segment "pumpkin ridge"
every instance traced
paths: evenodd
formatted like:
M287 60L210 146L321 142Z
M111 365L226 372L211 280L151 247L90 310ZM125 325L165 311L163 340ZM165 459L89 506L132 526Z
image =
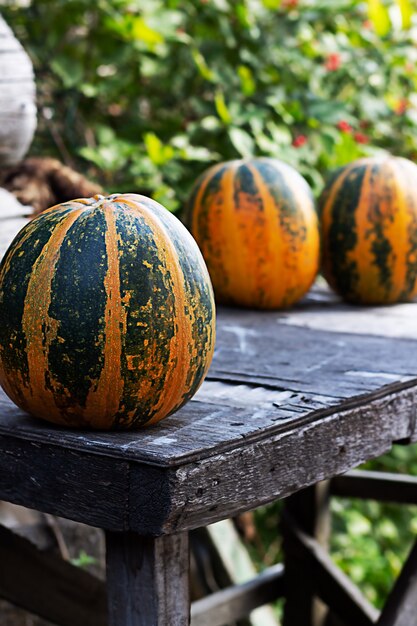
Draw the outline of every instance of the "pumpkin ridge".
M196 205L200 209L192 213L191 230L200 248L204 258L208 258L212 259L209 268L210 275L214 281L218 281L220 291L223 285L227 285L229 279L227 270L225 266L225 260L223 251L224 247L223 242L225 235L220 227L219 220L215 218L217 213L222 212L224 205L224 201L221 194L222 189L228 169L225 164L220 164L213 173L209 169L208 176L208 181L203 177L201 184L202 189L201 194L197 194ZM215 211L210 211L213 202L215 205Z
M186 296L184 290L184 276L178 261L178 254L162 221L144 205L140 203L132 203L127 198L122 201L128 206L130 211L146 217L148 223L152 225L153 236L160 253L161 265L165 268L164 273L169 268L175 275L177 280L173 280L175 316L176 321L174 334L170 342L170 357L166 368L165 393L161 394L159 400L154 407L153 416L147 421L148 425L159 421L161 415L167 415L181 404L184 393L184 385L186 384L189 361L187 357L187 346L192 344L191 326L185 315ZM161 231L166 236L161 238Z
M99 209L103 212L106 223L106 229L104 237L107 260L107 271L103 282L106 294L106 305L104 315L104 342L103 350L104 364L97 382L91 387L87 397L83 417L88 423L92 417L97 428L107 428L111 425L109 421L119 408L123 392L124 383L120 373L120 363L122 348L122 334L126 329L126 321L127 313L121 299L120 291L119 258L115 220L115 216L108 203L104 203Z
M355 222L354 209L358 204L360 197L359 191L361 188L366 169L365 165L360 162L348 166L342 171L329 190L322 212L322 216L323 262L323 272L330 285L338 291L349 293L353 291L358 279L357 264L353 255L358 243L358 235ZM355 182L352 196L343 194L343 185L352 177ZM340 287L337 280L342 280Z
M168 214L162 206L154 202L149 203L149 199L146 198L141 202L155 213L169 233L177 255L178 262L184 278L184 289L186 297L186 303L185 312L192 322L190 326L192 333L192 341L188 348L190 359L187 369L188 373L186 383L184 387L185 392L180 404L173 409L176 410L193 395L201 384L211 362L214 350L215 330L214 325L210 322L215 319L215 306L207 267L190 232L178 221L173 228L171 223L166 219Z
M260 194L263 206L264 222L260 239L261 256L257 253L256 262L258 270L257 282L259 291L258 297L263 306L268 306L267 295L279 301L283 299L285 292L285 278L283 281L282 276L275 276L275 280L271 281L269 277L275 273L274 267L282 265L283 261L283 244L280 231L278 212L279 208L274 197L270 193L269 188L260 170L255 164L251 164L254 175ZM277 228L268 228L267 224L277 222Z
M270 220L277 223L276 229L271 229L275 234L275 251L280 250L281 261L275 265L286 269L274 282L277 286L277 297L284 307L299 299L306 291L306 283L310 287L317 273L317 261L315 255L308 254L303 257L304 244L309 243L308 248L319 249L318 228L318 222L312 195L307 184L303 185L294 185L291 180L294 175L292 169L273 160L268 161L260 159L252 165L258 171L264 183L261 188L265 206L270 206ZM269 302L265 302L263 306L270 306ZM272 292L269 287L268 291L270 298Z
M184 222L189 229L192 230L198 226L193 221L194 216L191 211L193 204L197 203L200 205L204 194L207 188L211 183L213 179L222 169L222 163L215 165L210 168L209 173L205 173L201 174L193 186L190 199L187 203Z
M21 231L17 234L8 250L5 254L0 264L0 313L2 308L12 305L7 315L7 324L0 325L0 383L8 394L22 409L27 405L21 390L29 386L29 376L27 360L26 339L21 327L24 302L26 298L27 290L30 274L25 270L26 258L30 257L30 263L34 264L38 255L38 250L42 249L49 240L51 234L50 230L45 231L42 238L37 235L36 224L40 217L28 222ZM64 217L66 213L56 215L58 221ZM8 328L12 329L12 334L5 340L8 333ZM4 349L7 344L12 350ZM19 254L13 254L13 250L17 250Z
M397 198L396 204L400 210L397 213L397 221L398 225L396 231L392 233L391 238L397 242L401 241L401 244L397 250L393 272L394 278L393 282L396 287L394 298L397 300L402 300L407 297L407 293L412 293L417 274L415 268L413 276L413 271L412 255L417 253L417 205L413 196L407 190L406 182L408 178L407 173L407 162L403 163L401 159L395 160L394 158L390 163L395 173L394 179L395 191Z
M57 226L35 262L32 275L28 285L22 319L22 329L27 341L27 356L29 375L29 387L28 392L31 397L32 410L35 414L55 411L55 404L53 398L54 379L50 376L50 384L52 388L46 385L45 373L49 371L48 354L52 341L57 337L58 325L57 320L49 317L49 308L51 301L51 286L56 265L59 259L60 247L71 227L82 213L82 209L78 209L65 216L66 218ZM45 273L37 272L41 266L46 268ZM43 396L39 394L38 389L44 389Z

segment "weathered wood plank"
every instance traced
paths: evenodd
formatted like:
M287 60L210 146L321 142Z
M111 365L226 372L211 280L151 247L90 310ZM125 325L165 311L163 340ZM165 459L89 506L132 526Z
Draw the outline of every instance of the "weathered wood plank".
M380 612L366 600L360 591L342 571L334 564L329 555L323 548L318 541L308 535L301 529L290 515L286 513L285 518L286 531L289 540L293 541L294 547L305 559L310 561L314 587L316 592L319 596L340 619L347 623L357 626L370 626L377 623Z
M417 621L417 542L416 542L403 568L385 605L376 626L414 626Z
M50 553L40 551L29 541L0 525L0 597L14 604L61 626L73 626L77 624L84 626L107 626L106 592L104 583L87 573Z
M221 311L216 350L210 376L222 380L232 380L261 385L272 385L288 390L309 392L325 396L348 398L380 388L385 384L406 379L415 375L417 358L407 348L415 337L390 339L382 338L389 328L398 328L398 319L393 313L391 318L387 318L379 336L369 336L361 333L361 324L359 320L357 334L334 332L330 323L328 330L298 326L289 323L297 319L298 312L296 308L286 315L276 312L252 312L226 309ZM334 312L329 304L329 312L335 314L337 320L344 317L343 311ZM321 308L320 312L325 324L326 311ZM314 309L309 309L308 313L314 314ZM395 312L398 307L390 307ZM417 307L413 304L404 306Z
M96 526L113 530L123 530L128 528L128 495L129 491L128 476L129 468L126 462L113 459L110 463L106 458L47 445L0 436L0 499Z
M323 626L327 613L327 608L315 595L314 563L310 557L295 547L292 538L292 530L287 528L284 515L283 530L284 542L283 542L287 588L283 626ZM285 509L303 531L314 538L321 547L327 549L330 532L329 481L324 481L296 493L285 500Z
M416 395L409 391L394 395L354 409L336 414L302 426L298 425L282 433L253 442L247 441L223 453L188 463L169 472L169 503L164 524L155 532L166 533L198 527L255 507L277 498L282 498L324 479L329 478L357 465L369 458L378 456L391 448L393 440L403 439L407 410L412 423L415 410ZM131 467L131 502L136 504L131 507L130 526L141 532L143 521L140 515L141 504L149 501L149 488L143 486L143 472L133 463ZM155 476L155 491L162 490L164 482L161 474L159 478Z
M189 625L188 552L188 534L175 535L151 539L145 539L133 533L106 533L107 559L107 581L109 616L109 626L185 626Z
M349 498L372 499L383 502L387 502L417 505L417 477L409 475L374 471L357 470L353 470L344 475L336 477L331 480L331 491L332 495Z
M191 626L221 626L245 617L256 608L284 596L284 569L282 564L278 564L269 568L250 581L224 589L191 604Z
M171 446L173 435L184 437L184 432L155 430L158 445L152 449L152 435L150 430L137 433L92 433L72 431L46 426L27 417L5 401L0 407L0 498L87 523L117 530L129 528L145 535L157 535L198 527L255 507L346 471L366 460L388 451L393 441L405 439L414 433L417 390L412 387L372 401L360 403L349 410L313 414L313 420L283 425L277 432L259 431L260 436L225 440L221 424L214 422L221 435L209 448L198 447L193 456L179 455ZM191 422L185 422L184 431L192 434ZM95 506L91 508L91 493L95 493Z
M340 421L339 414L343 414L345 419L363 406L376 421L375 411L382 411L382 422L388 420L392 429L392 442L416 436L414 400L417 396L417 382L413 381L387 386L374 393L337 404L334 398L329 399L329 406L324 406L322 397L318 400L305 394L281 401L281 392L277 392L277 406L272 402L268 405L262 402L259 406L235 407L218 404L192 401L174 415L158 424L138 432L110 433L80 431L54 427L33 419L15 407L0 389L0 434L12 433L17 438L50 443L76 450L90 450L100 454L160 465L180 465L187 460L199 459L232 449L241 443L272 437L281 433L291 432L295 426L302 428L309 423L319 422L333 416L336 421ZM345 429L349 429L349 423L344 423ZM401 420L397 416L401 410Z

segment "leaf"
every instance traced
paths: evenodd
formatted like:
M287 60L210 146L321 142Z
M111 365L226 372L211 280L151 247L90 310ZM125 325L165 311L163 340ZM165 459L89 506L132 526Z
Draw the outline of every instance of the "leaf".
M247 66L241 65L238 68L238 74L241 81L242 90L245 95L250 96L255 92L256 86L251 70Z
M174 154L174 149L169 145L164 145L158 137L154 133L150 132L145 134L144 139L145 144L150 160L156 165L162 165L173 158Z
M262 4L268 9L271 10L275 10L279 8L281 4L281 0L262 0Z
M229 136L231 141L233 145L240 154L245 158L249 158L253 156L254 146L254 142L252 137L245 131L240 128L236 127L231 127L229 131Z
M138 16L134 18L132 22L131 31L133 39L139 40L145 43L151 48L158 44L163 42L163 38L160 33L153 29L145 22L144 18Z
M228 108L225 101L223 92L217 91L215 95L215 104L217 112L221 120L228 126L232 121L232 117Z
M391 27L391 23L388 10L385 6L381 0L368 0L368 13L370 19L374 25L376 33L381 36L387 35Z
M409 29L411 26L413 10L411 4L410 0L397 0L397 3L401 12L402 24L403 29Z
M315 118L320 121L329 124L337 123L342 117L346 117L347 113L345 104L334 100L330 101L322 100L318 100L311 102L308 108L308 117Z
M51 61L51 67L56 75L62 80L63 85L67 88L71 88L77 86L82 80L84 72L84 69L80 62L69 57L60 56Z
M193 48L191 52L194 61L199 72L202 77L211 82L215 81L215 74L208 66L204 57L197 48Z

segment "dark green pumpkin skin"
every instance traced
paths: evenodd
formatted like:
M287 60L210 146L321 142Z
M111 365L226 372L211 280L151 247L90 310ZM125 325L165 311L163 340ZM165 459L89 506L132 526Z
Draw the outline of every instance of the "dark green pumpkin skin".
M160 205L146 197L126 194L78 200L49 209L24 227L11 245L0 266L0 383L15 403L33 415L59 424L104 429L130 429L160 420L179 408L194 394L206 374L213 353L215 312L212 290L206 267L195 242L180 222Z
M388 157L360 159L336 171L327 184L319 201L322 238L322 267L324 276L332 287L347 301L365 304L387 304L412 299L417 293L417 166L405 158Z

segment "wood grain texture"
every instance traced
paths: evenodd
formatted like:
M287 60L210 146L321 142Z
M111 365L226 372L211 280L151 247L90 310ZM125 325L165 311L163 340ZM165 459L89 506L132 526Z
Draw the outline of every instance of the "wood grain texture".
M294 544L291 528L287 529L286 518L284 515L282 524L283 538L283 546L286 581L286 591L283 622L283 626L323 626L327 613L327 607L316 597L314 561ZM285 510L304 532L311 536L321 547L327 550L331 524L329 502L329 481L324 481L294 494L285 500Z
M417 477L409 475L376 471L356 470L352 470L344 475L335 477L331 481L331 494L339 497L352 498L369 499L384 502L417 505Z
M73 626L77 624L84 626L107 626L107 614L105 584L93 576L50 553L40 551L29 541L0 526L0 597L61 626Z
M104 458L68 450L62 450L52 445L40 445L35 442L16 440L11 437L0 436L0 499L96 526L117 530L125 530L128 526L128 478L129 468L127 462L114 460L110 463Z
M188 558L188 533L154 539L145 539L133 533L106 533L107 561L107 580L109 619L109 626L185 626L189 625Z
M282 564L277 564L264 571L255 578L243 584L235 585L194 602L191 607L191 626L221 626L245 617L254 609L264 604L272 602L283 595L285 586L284 577L284 570Z
M169 473L170 493L169 512L162 527L156 532L169 532L193 528L258 506L274 499L285 497L320 480L331 477L389 450L393 441L407 438L414 427L416 392L409 389L348 410L342 411L309 423L288 428L285 432L253 442L247 440L242 444L226 452L185 465ZM139 481L140 470L132 466L132 501L140 494ZM141 518L132 511L130 525L140 531Z

